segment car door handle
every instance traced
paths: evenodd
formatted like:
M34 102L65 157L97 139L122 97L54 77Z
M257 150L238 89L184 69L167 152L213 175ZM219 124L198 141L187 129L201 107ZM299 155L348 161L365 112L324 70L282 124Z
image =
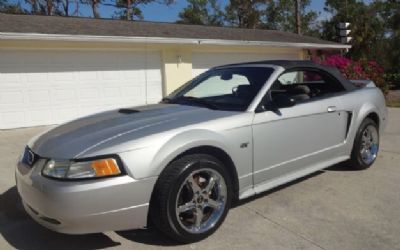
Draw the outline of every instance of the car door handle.
M329 113L334 112L337 110L336 106L330 106L327 108L327 112Z

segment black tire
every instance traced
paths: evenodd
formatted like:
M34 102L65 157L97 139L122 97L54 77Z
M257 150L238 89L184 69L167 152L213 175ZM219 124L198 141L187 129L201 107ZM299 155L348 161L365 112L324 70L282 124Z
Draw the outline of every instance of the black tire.
M364 131L370 126L374 127L376 130L377 140L376 151L376 155L375 153L376 156L379 150L379 131L378 126L375 121L369 118L365 118L367 119L364 119L359 128L356 134L356 135L352 151L350 161L349 159L349 164L352 169L359 170L363 170L368 168L375 162L376 158L376 157L370 161L366 162L363 158L361 152L362 146L363 148L362 138Z
M225 219L231 205L232 197L232 182L229 174L221 161L212 156L204 154L194 154L184 156L170 163L161 174L155 186L150 204L150 218L155 226L161 231L171 238L182 243L186 243L195 242L203 239L215 232ZM207 231L199 233L192 233L186 230L182 224L182 218L177 215L178 196L183 188L187 188L187 178L193 177L193 174L204 169L214 171L222 177L226 186L226 196L224 209L219 209L219 219ZM215 211L211 209L210 211Z

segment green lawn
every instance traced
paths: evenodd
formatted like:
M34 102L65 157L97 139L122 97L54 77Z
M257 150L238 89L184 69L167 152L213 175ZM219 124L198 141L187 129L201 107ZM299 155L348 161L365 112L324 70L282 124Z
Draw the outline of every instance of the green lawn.
M390 107L400 107L400 100L387 100L386 103L387 106Z

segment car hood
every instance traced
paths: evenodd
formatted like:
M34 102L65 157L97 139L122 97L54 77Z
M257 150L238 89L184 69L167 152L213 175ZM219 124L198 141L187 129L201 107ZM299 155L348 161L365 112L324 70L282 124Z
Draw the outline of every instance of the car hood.
M81 118L56 127L32 139L28 145L35 153L43 157L61 159L71 159L84 157L86 153L106 144L111 146L118 141L120 143L122 138L130 141L154 134L189 125L229 116L238 112L218 111L200 107L171 104L155 104L146 106L134 107L127 109L109 111Z

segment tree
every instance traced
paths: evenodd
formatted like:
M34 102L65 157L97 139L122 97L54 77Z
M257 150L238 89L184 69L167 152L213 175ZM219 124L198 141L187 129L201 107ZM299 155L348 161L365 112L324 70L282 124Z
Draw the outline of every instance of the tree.
M141 5L146 5L153 2L157 2L168 5L174 2L174 0L158 0L160 1L152 0L117 0L113 3L109 4L103 4L106 5L116 7L117 9L114 13L114 18L129 20L142 20L143 18L142 12L140 8Z
M300 8L301 8L300 4L300 0L295 0L295 9L296 25L296 32L297 34L301 34L301 19Z
M151 0L117 0L116 3L115 7L119 8L118 9L115 13L115 17L122 19L130 20L134 20L137 19L142 20L143 16L141 11L139 7L141 5L145 5L153 1Z
M260 6L264 4L265 1L261 0L230 0L228 4L225 9L225 20L233 26L245 28L250 28L254 29L260 26Z
M57 8L56 13L57 15L61 15L69 17L68 16L70 15L69 11L70 13L70 0L58 0L58 5L59 3L60 8Z
M99 10L99 5L103 3L103 1L101 0L81 0L82 3L86 5L89 5L92 11L92 14L94 18L99 18L101 17L98 8Z
M54 2L56 1L50 0L46 0L46 7L47 15L53 15L54 11Z
M226 8L226 21L234 26L249 28L262 28L279 30L291 32L297 32L297 22L299 25L299 30L301 30L303 34L310 35L319 36L318 28L316 20L318 16L316 12L307 10L307 8L310 4L310 0L230 0L230 1ZM297 20L297 12L299 18ZM296 4L298 1L298 7Z
M386 60L382 62L384 66L388 71L390 73L396 73L400 81L400 16L400 2L397 0L390 0L385 2L375 2L376 7L379 11L380 18L385 25L384 37L386 42L381 49L385 51L382 54ZM391 53L387 53L388 50Z
M30 5L31 5L31 12L32 14L45 15L53 15L55 12L55 6L56 6L58 1L56 0L26 0L24 1Z
M188 0L188 6L182 10L179 14L180 19L176 22L178 23L193 24L204 25L223 26L223 14L216 0Z
M20 3L11 4L6 0L0 0L0 12L4 13L17 14L24 14L27 12L21 7Z
M263 28L272 29L291 32L297 32L297 26L296 3L292 0L267 0L267 4L264 11L262 12ZM310 0L298 0L299 2L298 15L299 13L300 24L299 28L302 34L307 35L319 36L319 33L316 19L318 18L318 13L311 11L307 11L307 8L310 4Z
M325 6L325 10L332 14L332 18L322 23L322 38L329 40L338 41L336 25L341 22L350 22L351 36L353 38L351 42L352 47L347 55L356 60L364 59L375 60L381 60L383 53L382 48L385 47L385 43L387 33L385 31L385 20L379 17L382 6L378 1L370 4L354 0L326 0Z
M42 14L42 15L45 13L41 13L40 10L41 10L39 0L25 0L26 3L30 5L31 5L31 13L34 14Z
M400 2L397 0L376 0L368 2L353 0L326 0L325 10L331 13L332 17L330 20L323 22L322 29L322 38L329 40L337 41L338 38L335 26L340 22L346 21L351 23L350 27L351 31L350 36L354 38L350 42L352 47L346 55L354 60L367 61L375 60L385 68L385 76L388 81L400 81L400 10Z

